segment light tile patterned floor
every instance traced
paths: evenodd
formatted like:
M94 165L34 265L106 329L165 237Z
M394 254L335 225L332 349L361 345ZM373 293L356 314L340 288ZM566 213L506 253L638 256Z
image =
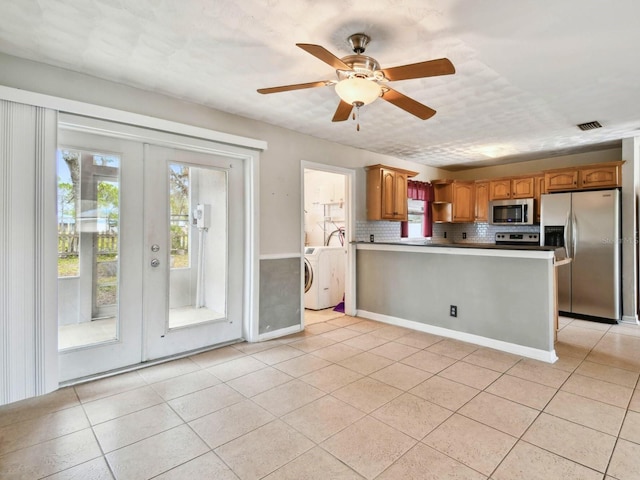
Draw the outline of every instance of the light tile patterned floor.
M353 317L331 314L307 323L306 332L260 344L238 344L156 366L60 390L49 395L0 407L0 479L240 479L296 480L399 479L585 480L600 479L637 480L640 476L640 327L624 325L611 326L563 318L556 348L561 360L551 365L472 345Z

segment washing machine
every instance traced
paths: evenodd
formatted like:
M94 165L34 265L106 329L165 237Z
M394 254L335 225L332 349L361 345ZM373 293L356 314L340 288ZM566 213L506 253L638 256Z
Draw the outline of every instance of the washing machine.
M345 275L346 253L344 247L305 247L305 285L304 304L306 309L317 310L329 308L338 304L343 300Z

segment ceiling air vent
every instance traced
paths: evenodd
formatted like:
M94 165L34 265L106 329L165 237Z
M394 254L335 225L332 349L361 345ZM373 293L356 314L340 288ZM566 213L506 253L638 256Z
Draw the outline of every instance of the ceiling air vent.
M603 127L602 126L598 121L591 121L593 122L589 122L576 125L579 129L584 131L599 128Z

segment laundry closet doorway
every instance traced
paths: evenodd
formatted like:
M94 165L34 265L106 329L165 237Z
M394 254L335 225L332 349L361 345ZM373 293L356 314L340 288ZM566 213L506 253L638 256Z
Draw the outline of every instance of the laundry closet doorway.
M69 381L237 340L243 337L243 299L245 288L245 181L242 155L219 148L215 143L168 134L147 136L143 128L111 125L103 121L86 119L87 128L60 124L58 157L59 339L60 381Z
M349 241L351 237L352 214L350 197L353 190L353 171L332 166L303 162L303 169L303 271L303 287L304 325L344 316L347 309L346 305L352 300L351 275L351 258Z

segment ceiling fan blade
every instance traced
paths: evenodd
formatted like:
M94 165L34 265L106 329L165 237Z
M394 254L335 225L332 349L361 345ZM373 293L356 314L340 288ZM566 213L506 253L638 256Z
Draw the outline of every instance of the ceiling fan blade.
M409 113L414 115L423 120L425 120L435 115L436 111L427 106L420 103L390 88L386 91L386 87L381 98L406 111Z
M338 122L347 120L353 108L354 107L350 104L341 100L333 117L331 122Z
M313 82L283 86L274 87L268 88L262 88L257 90L258 93L265 94L276 93L286 91L296 90L303 89L327 86L333 83L329 81L316 81L318 82Z
M323 47L318 45L298 43L297 46L302 49L324 62L336 69L351 71L353 69L346 64L340 59L330 52Z
M455 73L455 68L451 62L446 58L439 59L422 62L384 69L381 70L384 74L387 80L392 81L427 77L452 74Z

